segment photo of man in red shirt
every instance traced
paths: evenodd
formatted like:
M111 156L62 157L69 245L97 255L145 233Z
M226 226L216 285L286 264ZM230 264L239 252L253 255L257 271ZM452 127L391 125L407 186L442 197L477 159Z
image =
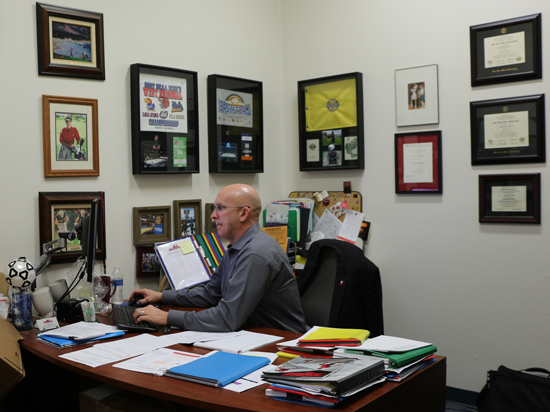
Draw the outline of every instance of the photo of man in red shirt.
M57 160L73 160L73 153L75 153L75 139L77 146L79 144L81 139L78 131L76 127L72 127L72 116L68 114L65 118L66 127L63 128L60 133L60 145Z

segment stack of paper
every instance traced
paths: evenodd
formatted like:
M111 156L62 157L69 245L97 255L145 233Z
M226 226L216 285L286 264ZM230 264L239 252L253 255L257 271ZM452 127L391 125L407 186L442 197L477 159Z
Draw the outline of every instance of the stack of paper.
M194 346L214 350L237 354L247 352L280 340L283 338L278 336L252 332L243 330L228 338L198 342L194 342Z
M94 322L78 322L76 323L47 331L38 335L38 338L44 341L50 340L50 338L58 338L69 341L75 342L84 341L88 341L95 338L104 337L108 334L118 332L117 327Z

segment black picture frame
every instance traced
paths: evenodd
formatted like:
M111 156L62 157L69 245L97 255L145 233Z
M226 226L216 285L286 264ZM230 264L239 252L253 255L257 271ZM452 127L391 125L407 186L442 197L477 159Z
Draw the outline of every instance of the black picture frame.
M104 26L102 13L87 11L36 2L38 74L100 80L105 80ZM59 33L58 39L63 39L64 43L73 42L75 47L66 44L58 50L55 45L59 43L54 40ZM64 31L63 27L72 25L71 30ZM89 51L86 43L83 47L82 39L89 44ZM68 49L70 54L62 53Z
M264 163L263 142L264 138L263 125L263 82L222 75L214 74L208 76L207 83L208 111L209 173L264 173Z
M199 125L197 72L137 63L131 66L131 113L132 135L132 174L178 174L199 173Z
M535 174L515 174L479 175L479 223L516 223L541 224L540 172Z
M364 169L364 129L362 73L357 72L300 81L298 83L299 144L300 171L326 171L348 169ZM334 116L337 112L339 117Z
M542 79L541 17L540 13L526 16L488 23L477 25L470 27L471 79L471 87L492 84L537 79ZM501 52L503 48L515 44L520 44L517 52L509 48L512 52L506 57L501 57L495 54ZM492 57L500 57L495 62Z
M471 165L534 163L546 163L545 136L545 94L527 96L470 102L471 149ZM486 134L489 129L491 135ZM511 133L518 136L510 136Z

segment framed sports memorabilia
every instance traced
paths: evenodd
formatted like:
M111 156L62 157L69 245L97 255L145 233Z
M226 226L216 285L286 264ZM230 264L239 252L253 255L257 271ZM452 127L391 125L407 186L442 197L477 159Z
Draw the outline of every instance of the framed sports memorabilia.
M484 175L479 175L479 223L521 223L540 224L541 218L540 179L540 173L535 174L518 174Z
M471 144L471 165L477 165L524 163L544 163L546 159L545 138L545 101L544 94L527 96L470 102Z
M136 246L136 277L139 278L155 276L160 276L160 271L161 267L160 262L156 253L153 246Z
M68 177L99 176L99 165L98 100L94 99L63 97L42 95L43 114L43 143L44 177Z
M140 64L132 64L131 69L131 111L132 133L132 174L163 174L199 173L199 148L197 72Z
M310 171L349 169L364 169L364 130L362 74L358 72L308 80L298 81L299 140L300 171Z
M439 123L438 79L438 65L428 65L426 66L395 70L396 126L407 126Z
M470 27L471 79L471 85L474 86L542 78L541 18L541 13L478 25Z
M191 235L202 234L202 223L201 216L202 202L199 198L195 200L184 200L174 201L173 207L174 219L174 236L176 239Z
M38 62L38 74L43 75L49 75L104 80L105 76L104 39L103 14L99 13L57 6L41 3L36 3Z
M395 189L397 194L441 194L443 189L442 172L442 164L441 131L431 131L427 132L416 132L395 134Z
M209 173L262 173L264 168L263 149L263 89L262 82L220 75L208 75L208 128L209 150Z
M163 242L171 240L171 206L156 206L152 207L133 207L133 240L135 246L151 246L155 243L159 242Z
M51 259L52 264L73 262L82 256L81 240L82 236L82 222L91 209L92 200L99 199L96 259L100 260L105 259L106 242L105 231L105 192L39 192L39 255L43 253L42 245L59 238L58 232L70 232L76 236L72 239L68 239L66 250L52 252Z

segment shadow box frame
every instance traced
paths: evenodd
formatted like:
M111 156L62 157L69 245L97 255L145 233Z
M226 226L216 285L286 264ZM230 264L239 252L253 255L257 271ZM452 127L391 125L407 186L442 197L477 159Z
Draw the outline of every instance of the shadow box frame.
M104 24L102 13L87 11L36 2L38 74L98 80L105 80ZM53 46L53 38L52 27L55 22L66 24L72 24L76 26L87 26L90 31L90 62L69 59L71 63L65 63L65 59L55 57Z
M516 223L537 224L541 223L540 173L534 174L507 174L485 175L479 175L479 223ZM493 211L493 204L494 198L493 188L511 186L517 187L518 184L525 184L525 207L525 212L500 210L502 211ZM503 192L497 195L502 198L502 203L506 202L511 203L515 201L514 194L506 194ZM504 186L497 186L499 184Z
M545 98L544 94L470 102L471 154L471 165L534 163L546 163L545 114ZM508 134L505 124L523 124L523 128L527 128L528 136L528 146L520 146L523 136L518 136L517 143L513 137L505 136L498 137L502 144L486 138L485 134L488 126L485 121L490 121L498 127L499 123L503 133ZM515 134L523 134L516 130ZM494 144L494 148L487 147ZM524 112L527 112L527 119L525 116ZM498 140L496 134L494 140Z
M417 194L421 195L432 194L443 194L442 159L442 135L441 131L424 131L420 132L396 133L395 136L394 152L395 160L395 194ZM421 174L411 181L406 182L405 173L405 168L407 164L404 159L407 153L407 158L412 161L413 155L419 161L427 162L426 151L426 147L420 150L415 153L412 145L420 144L431 143L431 171L427 170L424 172L431 176L432 182L413 181L422 179ZM423 148L417 147L418 150Z
M54 228L54 218L53 211L57 209L75 209L90 208L93 200L99 200L96 256L96 260L104 260L106 257L105 212L105 192L39 192L38 200L39 214L39 255L43 254L42 245L53 240ZM74 262L79 258L83 257L81 248L78 250L52 253L51 258L51 264Z
M209 160L209 173L264 173L264 131L263 108L263 83L258 81L216 74L212 74L207 77L207 88ZM242 107L241 113L232 113L237 105ZM251 124L251 126L236 126L231 123L240 123L245 124ZM252 110L246 110L247 106Z
M133 224L133 242L135 246L151 246L158 242L171 241L171 206L152 206L150 207L134 207L132 216ZM163 233L143 235L141 229L141 217L145 215L163 215Z
M358 72L344 74L306 80L298 81L299 148L299 155L300 171L331 171L335 170L364 169L364 121L362 73ZM347 83L348 80L354 80L355 86ZM332 141L334 146L333 150L328 149Z
M98 120L98 99L93 99L43 95L42 102L43 144L44 177L78 177L99 176L99 143ZM57 128L56 118L58 113L64 115L69 114L72 116L90 116L90 121L86 120L85 131L86 129L86 153L89 159L87 161L83 161L72 159L68 165L65 161L57 160L57 144L60 134ZM81 129L78 134L83 138ZM57 113L56 109L61 111Z
M203 233L202 228L202 200L198 199L191 200L174 200L173 205L174 239L181 238L192 235L198 235ZM195 233L185 234L181 234L181 225L178 223L181 222L181 212L184 207L188 209L193 208L194 212L195 229Z
M472 26L470 28L471 87L485 85L528 80L542 78L541 13ZM486 67L487 64L491 64L490 56L486 56L485 44L493 38L492 53L496 57L499 42L505 40L519 42L523 39L525 47L523 59L516 49L516 59L518 63L506 61L492 67Z
M151 277L155 276L160 277L161 270L160 269L161 266L159 261L159 269L151 271L143 271L143 254L147 253L155 255L158 260L158 257L153 246L136 246L136 278L142 278Z
M130 66L131 88L132 167L132 174L180 174L199 173L199 121L197 72L187 70L136 63Z
M439 124L439 96L438 73L438 64L422 66L395 70L395 86L396 126L401 127L418 125ZM424 102L426 102L426 108L420 112L418 109L410 112L410 104L411 95L409 85L422 83L424 91Z

